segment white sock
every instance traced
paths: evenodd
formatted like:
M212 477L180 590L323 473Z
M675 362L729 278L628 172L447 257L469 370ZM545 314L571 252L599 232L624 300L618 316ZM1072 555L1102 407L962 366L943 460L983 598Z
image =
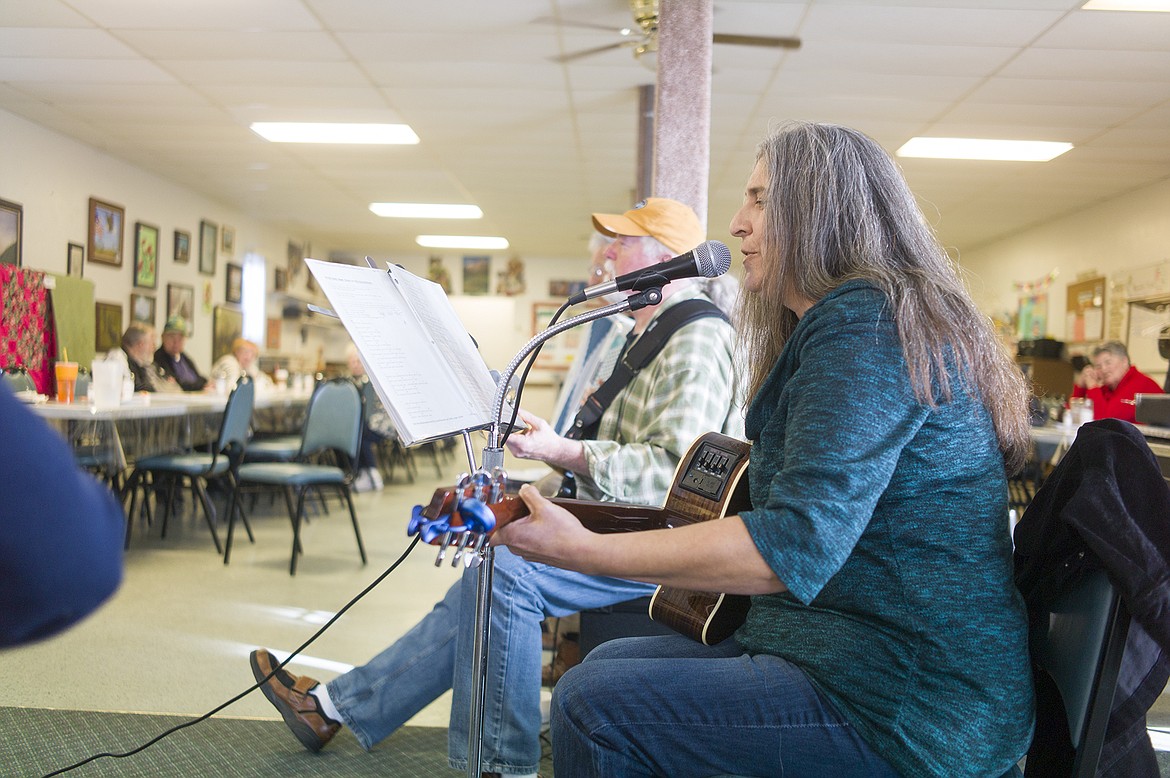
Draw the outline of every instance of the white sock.
M316 698L324 715L333 720L340 723L344 721L341 715L328 694L326 684L320 683L311 689L309 693Z

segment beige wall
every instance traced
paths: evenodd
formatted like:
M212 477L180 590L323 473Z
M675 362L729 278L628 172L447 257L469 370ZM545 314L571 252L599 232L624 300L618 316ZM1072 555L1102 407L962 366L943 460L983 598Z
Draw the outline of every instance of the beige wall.
M982 310L993 316L1017 309L1018 285L1040 280L1055 271L1056 275L1049 285L1048 336L1060 340L1068 339L1065 322L1067 286L1082 277L1098 275L1106 277L1107 337L1128 338L1128 299L1170 296L1170 181L1163 181L976 249L963 252L960 261L969 274L970 286ZM1149 342L1130 342L1138 367L1160 381L1166 370L1166 362L1159 358Z

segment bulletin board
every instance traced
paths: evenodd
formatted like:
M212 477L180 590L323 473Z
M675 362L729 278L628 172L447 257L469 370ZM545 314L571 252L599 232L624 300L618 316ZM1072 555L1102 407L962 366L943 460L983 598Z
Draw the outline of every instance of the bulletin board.
M1104 339L1105 325L1105 299L1106 279L1102 276L1069 284L1067 290L1065 339L1071 343L1097 342Z

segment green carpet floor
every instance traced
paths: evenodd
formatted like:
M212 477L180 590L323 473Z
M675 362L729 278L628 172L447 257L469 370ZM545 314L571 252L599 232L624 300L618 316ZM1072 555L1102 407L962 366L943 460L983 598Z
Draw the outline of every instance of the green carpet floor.
M322 751L313 755L302 748L281 721L214 718L173 734L143 752L124 759L101 758L64 775L77 777L114 776L120 778L174 776L186 778L296 776L362 778L369 776L404 778L454 777L463 774L447 767L447 736L444 728L405 727L367 753L348 732L342 732ZM79 761L95 753L128 751L188 719L176 716L0 707L0 776L41 776ZM550 757L541 766L541 776L552 776Z

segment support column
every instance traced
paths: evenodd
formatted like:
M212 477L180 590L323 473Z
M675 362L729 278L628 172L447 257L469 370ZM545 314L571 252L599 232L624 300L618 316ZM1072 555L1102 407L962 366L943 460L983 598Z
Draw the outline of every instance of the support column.
M712 0L659 0L658 59L654 141L653 193L658 196L669 197L691 205L706 226L710 155L710 85L712 61Z

